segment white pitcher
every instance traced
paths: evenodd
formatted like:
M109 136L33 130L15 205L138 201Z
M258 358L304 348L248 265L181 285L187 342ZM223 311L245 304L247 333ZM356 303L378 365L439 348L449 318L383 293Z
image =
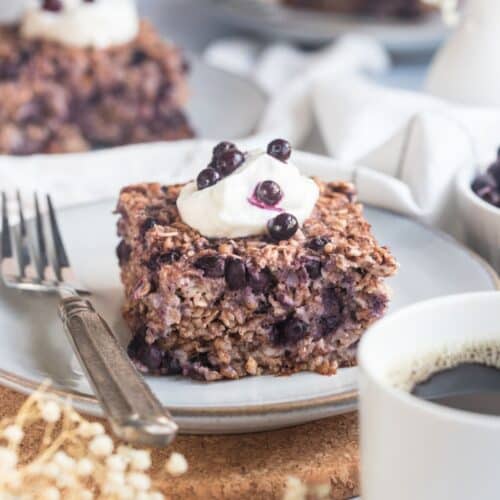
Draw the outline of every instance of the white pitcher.
M500 59L499 55L500 39L500 0L468 0L463 10L461 22L448 41L437 54L431 66L425 86L427 91L434 95L465 104L485 106L500 106Z

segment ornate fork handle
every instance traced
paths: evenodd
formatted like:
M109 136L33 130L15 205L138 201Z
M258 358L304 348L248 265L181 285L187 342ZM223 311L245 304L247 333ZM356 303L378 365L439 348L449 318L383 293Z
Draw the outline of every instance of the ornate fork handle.
M168 412L162 407L132 363L107 324L87 300L75 296L62 299L59 310L66 332L99 400L109 417L116 435L124 440L151 446L165 446L171 442L177 431L177 426Z

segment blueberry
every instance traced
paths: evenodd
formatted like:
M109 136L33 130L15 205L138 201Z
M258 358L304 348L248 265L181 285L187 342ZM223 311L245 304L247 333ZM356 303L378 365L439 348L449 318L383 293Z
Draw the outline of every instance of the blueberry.
M267 153L277 159L281 161L286 162L290 158L292 150L291 146L289 142L283 139L276 139L269 143L267 149Z
M317 259L308 259L305 263L305 268L308 274L311 279L316 279L320 277L321 275L321 261Z
M159 261L162 263L171 264L180 260L181 256L181 252L178 250L172 250L163 254L159 257Z
M229 258L226 264L225 271L225 278L228 285L229 289L234 290L238 290L244 288L247 284L247 276L245 263L241 259Z
M324 237L313 237L315 238L311 239L308 245L310 249L317 251L322 251L325 246L328 243L328 239Z
M127 348L128 355L133 358L135 358L138 351L142 348L145 343L144 335L139 333L135 335L134 335Z
M337 315L325 316L320 319L319 326L319 331L322 336L327 336L333 333L339 326L341 322L341 318L340 314Z
M249 270L247 274L248 283L254 293L262 293L267 291L275 284L275 280L272 274L269 269L266 268L262 270Z
M297 318L292 317L276 325L278 334L276 339L277 343L282 344L289 344L293 345L297 343L304 338L307 334L308 325L303 321Z
M197 186L198 190L202 190L206 188L216 184L220 180L221 176L219 172L213 168L206 168L200 172L197 178Z
M31 58L33 54L33 51L27 48L23 48L19 51L18 60L20 64L26 64Z
M167 375L178 375L182 373L182 368L178 359L173 356L167 352L164 356L162 362L161 368L165 371Z
M232 142L224 141L216 145L213 149L213 157L214 159L219 157L223 154L229 151L238 149L235 146Z
M384 312L386 308L388 300L385 295L380 295L374 294L369 296L368 300L369 306L372 311L375 315L375 316L380 317Z
M500 158L498 161L491 165L488 169L488 174L494 179L497 186L500 186Z
M291 214L287 213L282 213L272 219L268 223L268 231L272 239L276 241L286 240L290 238L298 231L299 225L296 217Z
M159 224L157 220L151 217L149 217L142 223L140 231L142 236L145 236L146 233L156 225Z
M148 368L151 370L155 370L159 369L162 363L163 354L161 350L155 345L149 345L145 343L138 350L135 357Z
M338 296L337 290L333 287L328 287L323 290L322 295L322 301L324 310L330 315L339 315L341 312L341 305Z
M274 206L282 199L283 195L282 191L279 185L275 181L267 180L260 183L256 186L254 194L256 199L260 201L269 206Z
M54 12L58 12L62 10L63 8L62 2L59 0L44 0L42 6L43 9L49 11Z
M147 53L143 50L139 49L135 49L132 54L131 58L130 63L132 66L136 66L141 64L148 59L148 57Z
M132 249L131 248L125 241L126 240L121 240L116 250L116 252L119 262L120 266L126 264L129 260Z
M225 272L225 260L223 257L215 255L205 255L196 260L194 264L195 267L202 270L204 272L204 276L211 278L219 278L224 276Z
M244 161L244 157L243 153L237 150L229 150L224 153L220 156L216 158L216 167L223 176L227 176L234 172L238 167L242 165Z
M146 264L148 268L152 271L157 271L162 264L172 264L180 260L181 256L181 252L175 249L162 254L154 254L149 260Z
M496 187L496 183L494 178L489 173L485 173L480 175L476 177L472 184L472 188L475 193L482 198L494 191Z

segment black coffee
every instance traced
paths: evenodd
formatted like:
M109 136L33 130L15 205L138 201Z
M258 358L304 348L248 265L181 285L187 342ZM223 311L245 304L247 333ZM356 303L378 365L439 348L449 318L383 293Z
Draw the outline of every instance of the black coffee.
M463 363L454 368L447 369L434 374L424 382L417 384L412 391L415 396L431 401L437 404L465 411L490 415L500 416L500 369L476 363Z

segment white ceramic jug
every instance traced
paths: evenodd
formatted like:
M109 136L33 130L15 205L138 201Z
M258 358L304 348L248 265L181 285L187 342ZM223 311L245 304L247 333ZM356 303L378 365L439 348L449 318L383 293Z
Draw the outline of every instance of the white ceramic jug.
M434 95L465 104L473 105L500 106L500 58L497 53L500 45L500 0L469 0L464 7L461 22L448 41L437 54L431 66L426 83L426 90Z

